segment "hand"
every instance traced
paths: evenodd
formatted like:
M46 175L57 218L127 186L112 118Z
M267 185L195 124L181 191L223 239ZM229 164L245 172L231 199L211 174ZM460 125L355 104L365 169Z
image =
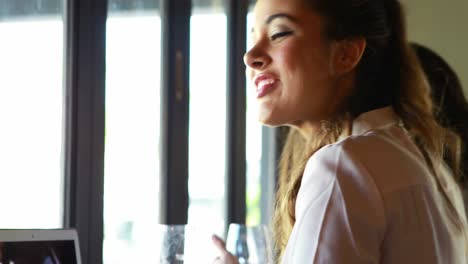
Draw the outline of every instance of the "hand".
M224 241L216 235L212 235L212 240L215 246L218 250L218 255L219 256L214 259L213 264L237 264L239 263L237 258L226 250L226 246Z

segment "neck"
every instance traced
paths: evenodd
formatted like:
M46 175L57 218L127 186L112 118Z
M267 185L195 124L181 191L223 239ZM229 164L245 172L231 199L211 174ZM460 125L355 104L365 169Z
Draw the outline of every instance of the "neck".
M324 111L323 118L318 119L302 120L290 125L292 128L297 129L304 138L308 141L312 139L315 136L329 130L334 130L338 124L333 122L341 122L337 119L345 118L342 116L337 116L345 110L348 98L351 96L354 90L355 82L355 72L352 71L335 79L334 83L331 88L335 90L335 99L329 105L330 108ZM348 129L348 125L343 128L346 133Z
M306 141L310 141L313 136L316 135L322 131L322 129L321 122L304 121L299 124L293 126L294 129L297 129Z

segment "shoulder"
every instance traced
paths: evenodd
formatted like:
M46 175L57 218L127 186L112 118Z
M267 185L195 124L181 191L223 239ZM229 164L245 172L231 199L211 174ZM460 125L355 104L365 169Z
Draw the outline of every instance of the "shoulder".
M355 230L361 230L360 224L364 223L368 227L374 225L378 230L385 225L386 220L383 198L379 187L375 182L374 177L367 168L358 150L367 144L362 144L360 136L355 138L351 137L336 143L324 147L313 155L309 160L304 173L301 185L296 201L296 215L297 223L312 223L316 217L322 215L321 226L316 227L322 230L329 228L336 228L340 219L350 220L348 228ZM322 220L333 215L333 220ZM340 237L345 234L336 234ZM326 223L334 223L330 225Z
M372 135L363 135L359 136L350 136L336 143L324 146L313 155L309 159L305 168L304 177L307 178L309 174L314 172L317 173L323 177L330 177L332 180L343 175L353 174L360 171L365 172L366 170L364 165L370 159L377 159L379 151L385 149L385 143L382 144L382 140Z
M360 153L366 150L368 144L362 141L361 135L357 137L349 137L339 142L325 146L310 157L305 168L296 204L296 212L304 211L308 205L318 198L322 194L331 188L338 188L343 195L349 195L354 196L361 194L376 201L380 200L380 196L379 189L369 171L366 167L363 157Z
M317 165L326 161L334 160L333 164L338 173L341 172L346 174L355 172L359 172L358 175L367 174L371 175L373 180L381 187L383 191L389 192L409 186L421 184L427 184L427 176L429 172L425 161L418 148L408 134L398 128L385 130L376 130L362 135L352 136L346 138L336 143L324 147L309 159L310 165Z
M309 158L304 172L298 199L310 200L333 183L348 193L358 192L375 195L376 198L414 185L427 184L428 169L419 155L416 147L406 135L385 131L374 131L363 135L351 136L332 144L325 146Z

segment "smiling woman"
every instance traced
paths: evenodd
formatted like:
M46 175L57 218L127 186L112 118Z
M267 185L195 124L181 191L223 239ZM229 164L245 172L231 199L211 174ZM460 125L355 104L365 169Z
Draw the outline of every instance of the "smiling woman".
M432 115L432 105L428 86L419 64L407 41L402 9L398 0L358 0L354 1L296 0L287 2L278 0L259 0L256 5L252 47L244 56L248 77L256 89L260 122L270 126L286 125L292 128L281 158L279 187L274 228L278 258L285 263L467 263L467 224L460 192L454 176L442 159L443 148L447 145L449 155L455 158L457 146L453 133L439 126ZM222 241L215 239L221 255L215 260L219 263L237 262L224 248Z
M274 6L268 6L268 3L261 2L257 3L257 10L263 10L256 13L256 24L253 31L253 37L255 44L245 56L244 60L248 67L248 74L257 88L257 95L260 106L260 122L271 125L288 124L295 125L299 121L294 119L312 115L317 118L326 115L327 106L332 107L337 102L332 102L334 90L331 86L330 62L330 45L322 38L323 22L320 16L314 13L310 15L303 11L302 3L296 1L294 6L288 4L289 14L280 12L286 7ZM290 87L286 94L283 89L275 89L280 86ZM314 89L307 89L307 86L314 87ZM307 27L307 25L317 25L314 27Z

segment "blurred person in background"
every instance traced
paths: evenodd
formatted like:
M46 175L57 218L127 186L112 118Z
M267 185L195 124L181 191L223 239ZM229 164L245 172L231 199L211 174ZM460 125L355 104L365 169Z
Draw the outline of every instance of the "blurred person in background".
M465 202L465 212L467 208L467 196L468 158L467 154L468 130L468 103L466 99L462 85L456 73L444 59L434 51L427 47L416 43L411 43L417 55L431 88L431 94L434 104L434 114L439 123L444 127L451 129L460 137L461 143L459 160L451 160L450 156L444 156L446 163L450 166L452 171L458 176L458 181L464 192Z

